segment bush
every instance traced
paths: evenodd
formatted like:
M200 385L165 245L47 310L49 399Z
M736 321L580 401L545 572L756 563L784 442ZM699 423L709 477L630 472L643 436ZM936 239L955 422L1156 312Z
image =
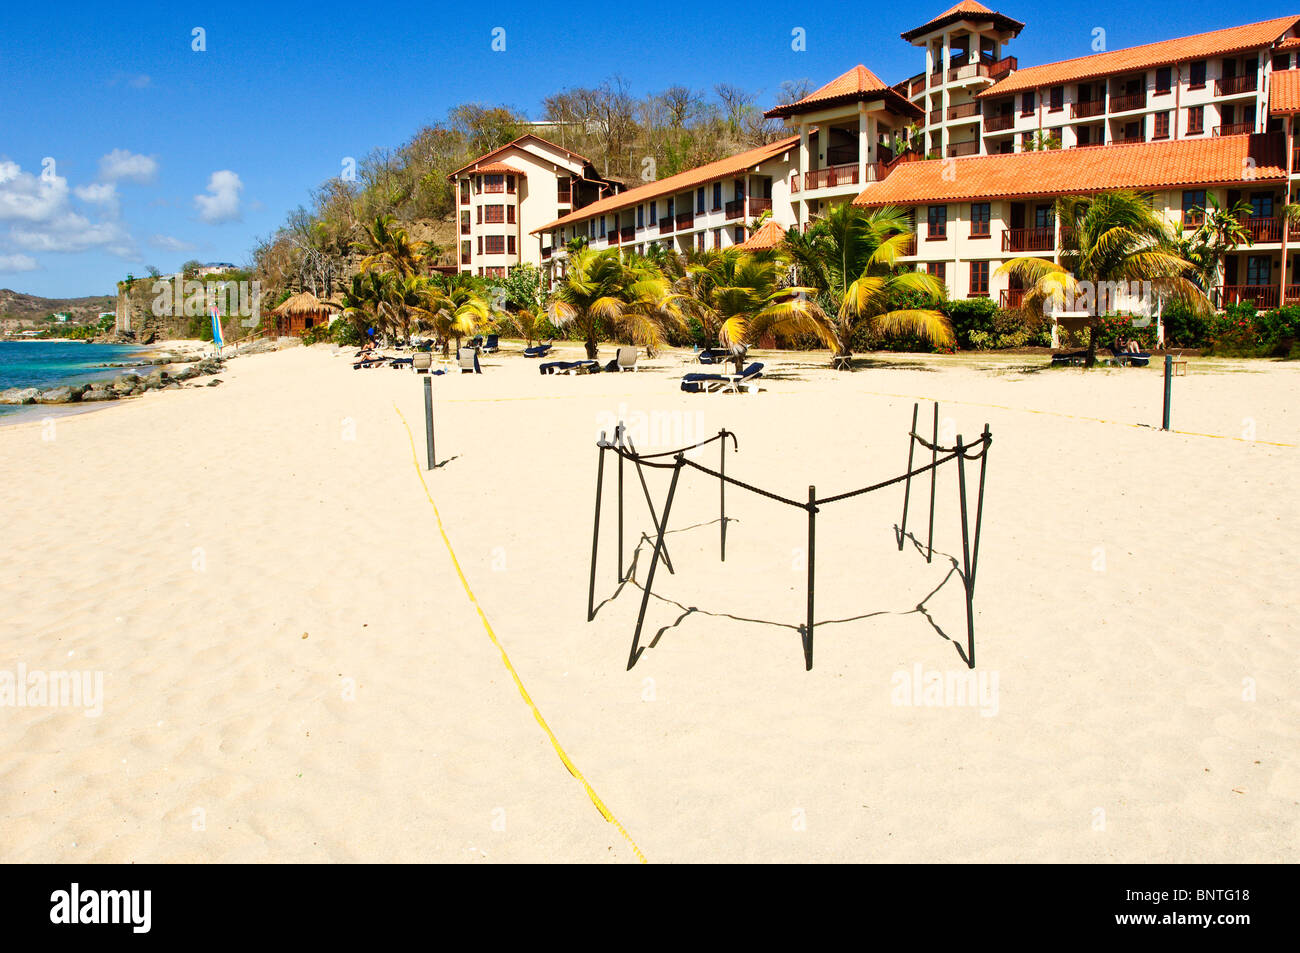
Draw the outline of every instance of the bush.
M1198 315L1184 302L1173 301L1165 305L1162 314L1166 346L1188 348L1198 348L1204 346L1207 323L1205 318Z
M940 303L939 310L949 318L958 346L964 348L979 348L972 341L971 336L973 332L981 332L981 341L991 339L994 330L993 326L995 318L998 314L998 308L991 299L983 298L946 301Z
M329 325L330 337L334 344L346 347L358 347L362 344L361 333L351 321L344 319L339 319Z

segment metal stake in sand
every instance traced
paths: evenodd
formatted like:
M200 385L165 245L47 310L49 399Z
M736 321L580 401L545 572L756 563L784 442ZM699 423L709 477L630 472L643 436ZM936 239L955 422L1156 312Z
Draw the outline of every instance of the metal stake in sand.
M938 456L939 418L939 409L937 401L934 406L934 414L932 447L931 481L929 527L927 546L927 564L931 563L933 552L933 537L936 481L937 481Z
M603 484L604 456L607 446L604 430L602 431L599 442L597 483L591 559L589 591L588 610L588 622L592 621L594 617L594 595L596 572L598 538L600 522L602 489Z
M616 427L615 439L618 449L618 544L617 581L621 584L625 578L623 567L624 541L624 456L623 451L625 426L621 420Z
M919 404L914 402L912 425L909 434L909 447L906 471L907 476L904 483L905 489L902 515L897 536L898 550L903 551L906 530L906 526L910 495L911 474L916 437Z
M808 490L808 499L807 508L808 518L806 623L803 634L803 646L807 671L812 669L813 662L814 599L815 585L815 519L817 511L815 493L815 486L809 485Z
M1166 431L1170 430L1171 410L1172 364L1172 356L1166 353L1164 361L1164 385L1162 429Z
M965 596L968 637L967 654L968 667L973 669L975 665L974 650L973 609L972 599L973 577L971 553L969 541L965 470L964 466L965 458L962 438L958 434L955 445L959 488L963 567L961 574Z
M650 562L627 666L628 671L635 665L640 653L639 642L656 570L663 547L667 524L681 471L684 465L684 456L679 452L675 458L675 463L662 518L657 528L656 544Z
M435 466L435 444L433 414L433 406L431 384L431 378L425 377L423 381L424 389L424 399L426 430L427 458L427 470L432 470Z

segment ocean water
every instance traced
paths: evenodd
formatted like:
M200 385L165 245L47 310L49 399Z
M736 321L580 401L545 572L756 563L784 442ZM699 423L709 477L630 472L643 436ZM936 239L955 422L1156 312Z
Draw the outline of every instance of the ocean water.
M116 345L73 342L20 341L14 342L0 341L0 389L33 387L44 389L64 384L83 383L96 380L109 380L118 375L133 371L131 367L115 368L93 366L98 364L128 362L145 353L147 349L132 345ZM0 405L0 414L16 412L24 408L17 406Z

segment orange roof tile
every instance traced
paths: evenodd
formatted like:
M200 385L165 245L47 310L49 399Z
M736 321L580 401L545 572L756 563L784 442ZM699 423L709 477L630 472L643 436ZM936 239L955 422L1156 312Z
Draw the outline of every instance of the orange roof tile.
M902 38L908 41L933 31L945 25L962 20L977 22L994 21L998 28L1016 35L1023 29L1024 24L992 10L975 0L963 0L921 26L900 34Z
M777 106L764 113L768 117L782 117L812 111L834 104L863 100L881 99L896 112L920 118L925 113L892 88L883 83L878 77L863 65L857 65L796 102Z
M1193 185L1216 185L1243 182L1246 168L1252 168L1255 182L1285 180L1284 146L1280 134L1249 134L1224 137L1088 147L900 163L884 180L867 185L853 202L858 206L911 205L980 199L1083 194L1117 189L1156 190Z
M1289 37L1283 39L1276 43L1274 49L1277 51L1287 51L1300 49L1300 37Z
M525 177L528 175L525 170L518 169L503 162L489 162L489 163L474 166L466 170L467 171L478 174L497 173L503 173L514 174Z
M761 226L745 241L739 247L751 251L772 249L784 242L785 232L776 221L768 220Z
M976 95L980 98L989 98L1047 86L1172 64L1183 61L1224 55L1271 45L1300 21L1300 17L1290 16L1281 18L1072 59L1020 69Z
M1269 109L1270 114L1293 114L1300 113L1300 70L1273 71L1270 78Z
M715 180L731 177L780 154L798 143L799 137L793 136L719 160L604 198L533 230L534 234L558 227L585 221L600 215L633 207L647 200L688 190Z
M477 158L458 169L448 174L448 179L453 179L458 175L496 157L511 147L515 147L527 140L534 140L552 148L580 161L585 165L589 164L589 160L558 145L532 133L528 133L504 145Z

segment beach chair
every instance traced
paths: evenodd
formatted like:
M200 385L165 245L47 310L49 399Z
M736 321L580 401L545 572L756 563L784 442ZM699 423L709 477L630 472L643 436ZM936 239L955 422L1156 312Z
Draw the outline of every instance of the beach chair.
M721 347L711 347L700 350L696 357L697 363L710 365L722 363L730 357L730 349Z
M1150 354L1145 352L1132 352L1117 348L1113 345L1106 348L1112 355L1119 366L1133 366L1144 367L1149 365Z
M606 369L616 371L630 371L635 372L638 355L638 349L633 346L618 346L615 358Z
M481 350L484 353L497 353L499 349L499 336L496 334L489 334L486 339L486 342L482 345Z
M461 373L469 373L480 374L482 373L478 358L478 351L471 347L461 347L458 352L458 365Z
M525 358L541 358L547 356L553 345L553 338L550 341L525 348L523 353Z
M759 362L753 362L745 368L741 374L715 374L693 373L683 376L680 388L686 392L700 393L723 392L738 393L742 391L753 392L757 389L756 380L761 376L764 365Z
M1087 354L1087 350L1078 350L1079 351L1064 352L1052 355L1052 366L1071 366L1082 365L1086 360Z
M482 336L475 336L464 346L477 350L482 349L483 340Z
M599 363L594 360L581 360L577 361L557 361L545 363L539 366L539 371L542 375L598 373L601 369Z
M352 365L354 370L371 368L379 366L389 362L390 358L379 354L373 354L372 356L364 357Z
M417 374L422 373L429 373L432 367L433 359L432 353L425 351L421 351L413 355L411 367Z

